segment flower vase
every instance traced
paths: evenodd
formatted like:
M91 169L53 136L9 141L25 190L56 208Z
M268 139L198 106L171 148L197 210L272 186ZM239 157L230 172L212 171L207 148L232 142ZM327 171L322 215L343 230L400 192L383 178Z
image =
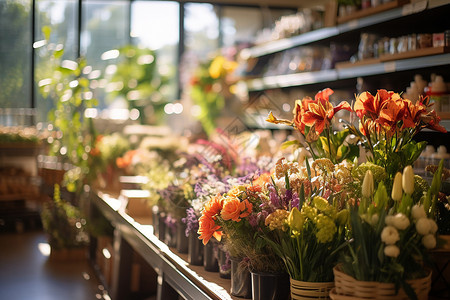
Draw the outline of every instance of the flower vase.
M357 280L351 276L341 271L339 265L333 268L333 272L335 277L335 287L330 292L330 298L334 300L350 300L354 299L367 300L408 300L409 298L402 287L396 293L395 284L393 283L386 283L370 281L363 281ZM406 281L414 291L418 300L428 300L428 295L431 289L431 270L429 270L427 276L420 278Z
M156 205L155 204L152 208L152 223L154 231L154 235L162 241L164 240L165 232L165 225L166 213L160 210L160 208Z
M200 266L203 265L203 254L204 246L201 240L199 239L198 238L198 234L195 232L191 231L189 234L188 239L188 260L189 264L194 265Z
M205 270L211 272L219 272L218 253L218 243L214 242L211 240L208 244L204 245L204 249L203 264Z
M290 286L289 275L280 273L276 274L266 273L259 273L251 272L252 288L252 299L255 300L288 300L290 295Z
M169 216L166 217L165 222L166 228L164 241L166 245L174 249L177 245L177 239L176 241L177 235L177 223L175 219L169 215Z
M240 260L232 258L231 261L231 292L230 290L231 295L241 298L250 299L252 298L252 293L251 274L246 264L242 264Z
M219 273L220 278L229 279L231 278L231 263L230 258L228 252L220 248L219 247L218 253Z
M295 280L291 278L290 280L291 288L290 287L291 293L291 299L294 300L322 299L330 299L329 294L330 290L334 287L334 282L308 282Z
M185 254L186 253L188 253L188 238L185 233L186 229L186 224L178 219L176 226L177 224L176 237L176 248L177 252Z

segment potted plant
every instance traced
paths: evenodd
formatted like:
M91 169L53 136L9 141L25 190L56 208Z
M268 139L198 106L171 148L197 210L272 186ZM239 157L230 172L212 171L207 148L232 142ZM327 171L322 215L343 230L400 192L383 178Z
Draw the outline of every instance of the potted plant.
M87 223L78 207L75 206L60 197L60 189L59 185L54 185L54 195L52 201L44 203L41 214L41 218L44 229L47 233L51 250L50 258L55 260L82 259L86 259L86 247L89 241L89 237L87 227Z

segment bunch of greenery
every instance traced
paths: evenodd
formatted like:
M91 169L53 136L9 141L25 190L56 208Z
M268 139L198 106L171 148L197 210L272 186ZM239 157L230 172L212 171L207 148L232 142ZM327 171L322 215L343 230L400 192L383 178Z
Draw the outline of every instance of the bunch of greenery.
M107 96L113 99L120 96L127 100L130 109L137 109L140 114L140 121L144 124L156 124L161 122L164 114L164 106L167 104L170 97L169 80L168 76L164 76L157 70L157 57L155 52L149 49L131 45L127 45L119 49L119 55L115 72L110 76L106 75L107 79L112 83L119 84L121 88L110 92Z
M57 249L74 248L86 246L89 240L87 229L87 223L79 209L60 197L60 186L55 184L54 191L53 201L46 202L43 207L41 214L41 218L43 226L49 237L49 243L53 249Z

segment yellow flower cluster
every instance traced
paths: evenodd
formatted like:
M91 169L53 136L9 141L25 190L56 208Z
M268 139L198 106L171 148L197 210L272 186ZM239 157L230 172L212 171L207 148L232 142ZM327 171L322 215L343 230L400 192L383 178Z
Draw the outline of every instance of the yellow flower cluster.
M332 241L333 237L337 230L335 223L331 218L323 214L319 214L317 217L315 222L318 229L316 233L316 237L317 239L320 243L324 243Z
M265 223L266 226L269 226L270 230L280 229L281 230L286 231L286 222L289 216L289 212L285 210L281 209L277 209L277 210L267 216Z
M336 217L336 210L333 206L329 204L327 200L322 197L318 196L317 196L313 198L313 203L314 205L317 209L333 219L337 218Z

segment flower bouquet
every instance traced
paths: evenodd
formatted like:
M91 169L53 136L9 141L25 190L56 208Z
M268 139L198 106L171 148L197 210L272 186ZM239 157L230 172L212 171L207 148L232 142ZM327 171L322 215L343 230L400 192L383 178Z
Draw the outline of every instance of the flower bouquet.
M434 218L434 204L439 192L442 169L442 162L440 168L436 173L431 186L423 192L424 188L414 177L412 166L407 166L402 173L398 172L395 176L390 197L384 181L374 182L372 171L367 169L362 185L362 196L359 201L355 203L351 210L350 217L351 229L350 236L352 240L347 251L343 254L343 261L334 270L336 286L336 290L331 292L332 299L349 299L349 295L353 299L427 299L431 286L431 271L425 265L427 261L427 250L432 249L436 246L436 233L438 228ZM420 199L415 199L415 195L421 195Z
M297 162L287 162L280 158L272 175L273 183L269 185L271 204L275 209L265 220L266 228L263 232L263 236L270 246L283 261L291 279L291 299L302 299L306 297L327 298L329 292L334 285L332 270L337 260L339 250L345 246L346 226L349 212L344 207L344 195L341 189L341 184L349 180L350 174L349 165L340 164L335 166L329 159L318 159L312 163L310 171L317 175L312 185L306 166L301 167Z
M347 207L350 211L350 221L347 242L348 246L343 263L334 269L336 288L330 296L335 299L350 299L353 294L347 291L343 291L339 284L353 278L352 284L347 285L351 289L357 286L355 281L387 282L393 286L393 295L397 295L401 287L409 297L414 299L415 293L408 280L422 278L429 283L429 273L424 266L426 250L435 247L435 234L434 210L441 177L437 174L430 189L425 180L415 175L410 167L419 156L427 143L415 142L413 138L423 127L445 132L444 128L439 125L440 119L433 110L429 111L430 105L427 98L420 98L415 104L393 92L380 89L374 97L368 92L358 95L352 109L345 101L335 107L328 101L332 92L329 88L316 95L315 99L306 98L296 102L293 121L280 120L270 114L267 121L274 123L291 125L301 132L302 141L289 142L306 148L311 154L314 164L321 163L325 157L329 160L318 174L311 170L311 186L317 189L309 198L304 198L307 185L303 186L301 199L305 199L299 212L293 208L283 226L295 238L295 233L303 229L306 223L306 217L301 214L317 206L314 200L323 199L329 201L322 202L341 209ZM351 111L351 119L346 123L343 131L335 132L332 128L334 114L342 109ZM290 273L294 274L295 268L304 268L304 264L290 262L293 256L287 242L284 247L279 247L280 253L291 266ZM358 152L351 143L350 135L364 149L368 162L357 165ZM404 178L407 190L403 193L398 187L400 178ZM332 171L336 163L341 163L348 167ZM325 169L330 175L328 180L319 178ZM399 219L403 222L401 229L391 225ZM359 126L354 126L353 115L359 116ZM338 181L337 174L346 174L344 180ZM334 204L336 195L340 200L341 206ZM342 281L336 274L348 276ZM344 209L341 213L342 222L346 213ZM397 173L406 167L406 174ZM428 224L429 228L423 229L421 224ZM310 163L306 160L306 166L309 171ZM312 256L308 262L313 262L316 257ZM307 246L314 240L310 238ZM305 254L297 250L298 255ZM356 295L360 300L363 295Z
M277 280L281 280L280 285L280 289L275 289L271 290L271 294L284 298L288 295L288 282L283 275L283 267L281 259L277 257L275 253L258 233L264 226L264 220L269 213L267 210L270 200L268 197L267 185L270 180L268 173L260 176L250 184L235 185L228 192L211 197L202 212L199 222L199 231L200 237L206 245L213 236L215 239L222 240L226 249L234 260L240 261L240 270L245 269L245 264L252 273L252 276L259 278L257 282L261 282L264 275L273 283ZM253 288L253 294L258 293L259 289ZM233 285L232 283L232 295L233 293ZM252 280L254 284L256 280Z

